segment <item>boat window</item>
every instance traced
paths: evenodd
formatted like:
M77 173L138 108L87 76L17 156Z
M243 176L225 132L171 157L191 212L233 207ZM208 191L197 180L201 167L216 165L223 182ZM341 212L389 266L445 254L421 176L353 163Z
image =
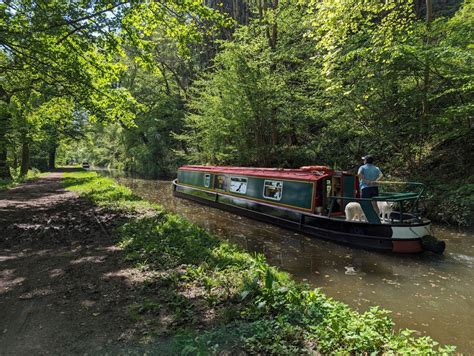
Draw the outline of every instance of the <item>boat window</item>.
M230 180L230 192L232 192L242 194L246 194L248 180L247 178L235 177L231 177Z
M211 175L209 174L205 174L204 177L204 186L206 187L210 187Z
M283 182L281 181L269 180L265 180L264 182L263 197L268 199L277 200L281 200L282 196Z
M215 181L215 187L216 189L225 190L226 188L226 177L223 175L217 175Z

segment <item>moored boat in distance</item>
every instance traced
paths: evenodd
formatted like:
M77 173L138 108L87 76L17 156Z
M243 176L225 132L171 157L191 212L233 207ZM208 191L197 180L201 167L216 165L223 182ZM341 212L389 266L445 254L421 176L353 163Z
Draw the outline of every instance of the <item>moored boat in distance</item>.
M369 199L360 198L358 177L345 171L336 171L324 166L307 166L295 169L261 168L188 165L178 168L178 178L173 181L174 195L180 197L189 199L245 216L274 224L327 240L362 248L400 253L416 253L428 250L437 253L444 253L445 242L436 240L432 235L430 221L420 216L418 206L423 190L423 184L414 182L402 183L418 191L398 192L382 192L376 197ZM350 221L345 218L345 206L352 202L358 202L365 218L361 221ZM394 210L381 218L373 207L374 202L388 202ZM401 183L390 182L390 186Z

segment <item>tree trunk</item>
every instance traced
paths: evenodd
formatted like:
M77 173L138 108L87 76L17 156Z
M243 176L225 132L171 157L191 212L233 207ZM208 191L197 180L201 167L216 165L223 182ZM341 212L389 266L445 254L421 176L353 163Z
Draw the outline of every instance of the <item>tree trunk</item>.
M24 142L22 146L22 156L20 172L20 176L22 177L26 176L30 167L30 155L29 144L28 142Z
M424 82L423 80L424 86L423 109L423 113L428 113L429 109L428 108L428 92L430 81L430 72L429 59L427 55L425 59ZM432 5L432 0L426 0L426 40L425 38L426 47L429 47L431 40L431 34L432 10L433 12Z
M9 122L10 114L8 110L7 105L10 99L5 90L0 85L0 179L11 179L10 171L7 160L7 147L6 136Z
M57 148L58 147L54 146L50 148L49 153L48 168L52 170L53 169L55 169L55 165L56 153Z
M6 137L5 137L7 125L8 117L0 114L0 179L11 179L10 171L7 160L7 152Z
M426 21L428 24L431 23L433 14L432 0L426 0Z
M420 153L418 158L419 162L422 158L423 147L425 141L429 135L428 131L429 123L429 116L430 112L428 95L429 91L430 83L430 64L428 56L426 54L425 63L423 81L422 109L420 136ZM430 45L432 14L432 0L426 0L426 40L425 45L427 49Z
M4 144L0 149L0 179L11 179L10 171L8 166L7 159L7 150Z
M278 123L277 120L277 109L273 102L271 112L271 122L272 140L272 144L274 147L277 145L279 137ZM272 51L275 52L277 43L278 33L277 23L275 19L274 22L271 26L271 32L269 28L267 33L268 37L269 45ZM278 6L278 0L272 0L272 10L275 11ZM270 68L270 72L273 73L275 72L277 68L276 63L272 63Z

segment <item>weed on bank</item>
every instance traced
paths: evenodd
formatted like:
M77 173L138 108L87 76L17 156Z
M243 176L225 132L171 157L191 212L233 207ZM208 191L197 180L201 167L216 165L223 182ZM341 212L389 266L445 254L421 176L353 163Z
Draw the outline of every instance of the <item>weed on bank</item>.
M151 337L171 337L170 351L183 354L206 354L227 351L271 354L330 353L420 354L427 355L454 353L455 348L451 346L441 346L429 337L416 337L411 329L396 332L388 311L374 307L363 313L358 313L346 305L324 295L319 289L311 290L306 286L293 281L288 274L268 265L263 256L253 256L239 248L208 233L203 229L174 214L166 212L162 207L147 202L134 195L129 189L108 178L99 177L93 172L65 172L64 187L76 191L96 205L123 212L130 217L115 231L118 245L124 249L127 260L146 271L150 277L146 280L144 288L152 291L154 297L130 306L130 317L135 320L145 319Z

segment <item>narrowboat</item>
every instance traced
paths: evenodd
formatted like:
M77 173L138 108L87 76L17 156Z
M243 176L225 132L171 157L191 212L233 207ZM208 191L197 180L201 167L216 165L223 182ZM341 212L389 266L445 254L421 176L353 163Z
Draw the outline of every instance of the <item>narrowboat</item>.
M406 183L407 186L416 187L415 191L401 192L380 192L379 196L369 199L360 198L358 176L344 171L337 171L325 166L307 166L295 169L232 167L187 165L179 168L177 178L173 182L173 190L175 196L189 199L218 208L324 239L361 248L399 253L418 253L426 250L442 254L445 248L445 243L434 238L431 231L431 223L428 219L421 217L418 208L423 190L422 183ZM363 211L364 219L360 221L347 221L345 214L345 206L351 202L358 202ZM389 202L393 209L387 218L381 218L373 207L374 201Z

